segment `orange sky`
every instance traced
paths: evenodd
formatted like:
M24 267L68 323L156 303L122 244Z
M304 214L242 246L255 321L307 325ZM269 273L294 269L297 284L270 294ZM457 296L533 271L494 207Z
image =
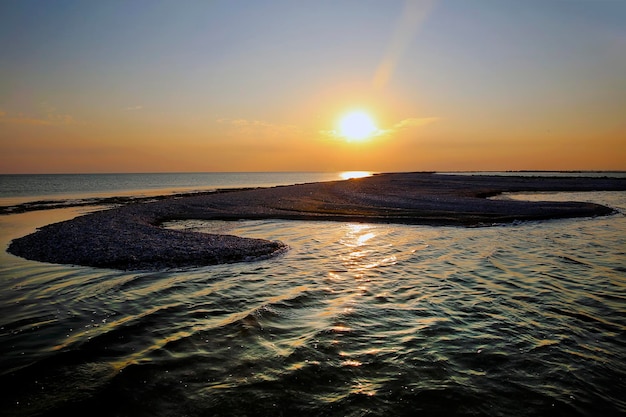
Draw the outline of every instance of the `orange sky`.
M296 4L289 2L219 2L196 4L163 2L67 2L71 8L47 3L9 2L0 5L0 173L165 172L219 171L327 171L360 170L380 171L455 170L626 170L626 2L445 1L381 2L355 1ZM340 117L355 108L369 112L381 132L367 141L348 141L336 131Z

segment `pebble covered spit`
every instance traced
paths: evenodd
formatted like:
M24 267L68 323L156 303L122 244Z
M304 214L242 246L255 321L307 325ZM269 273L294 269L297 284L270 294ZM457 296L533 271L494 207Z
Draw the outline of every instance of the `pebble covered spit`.
M162 222L178 219L236 220L243 219L325 220L357 222L463 226L484 226L508 222L605 215L613 213L611 208L591 203L569 202L530 202L507 200L494 200L486 198L505 192L540 191L606 191L626 190L626 179L445 175L422 173L379 174L359 179L211 193L207 195L165 199L147 203L137 203L84 215L71 220L46 226L31 234L14 240L7 249L10 253L32 260L47 262L129 270L156 270L257 260L283 253L288 247L280 242L215 234L208 234L164 229L159 226Z

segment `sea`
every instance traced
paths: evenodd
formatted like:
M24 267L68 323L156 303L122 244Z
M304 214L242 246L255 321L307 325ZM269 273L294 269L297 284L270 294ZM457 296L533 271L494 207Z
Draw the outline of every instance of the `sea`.
M5 252L10 241L45 225L109 206L65 206L0 216L0 415L7 416L621 416L626 415L626 192L504 194L495 198L591 201L615 208L615 214L603 217L524 222L475 228L385 224L266 220L214 221L180 220L163 225L169 228L279 240L289 245L289 251L275 258L252 262L151 272L114 270L28 261ZM65 202L117 195L146 195L335 180L341 173L226 173L222 174L141 174L53 176L0 176L0 200L7 205L42 199Z

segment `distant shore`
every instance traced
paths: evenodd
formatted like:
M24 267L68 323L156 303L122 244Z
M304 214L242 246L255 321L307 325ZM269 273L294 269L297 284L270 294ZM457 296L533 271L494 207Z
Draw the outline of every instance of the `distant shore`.
M89 214L65 222L49 225L30 235L14 240L7 250L13 254L36 261L130 270L154 270L235 262L267 258L288 250L284 243L225 235L206 234L162 229L159 225L167 220L182 219L232 220L247 219L321 220L333 221L461 226L484 226L519 221L598 216L614 213L611 208L591 203L569 202L532 202L505 200L491 200L486 198L507 192L564 191L626 191L626 178L604 178L466 175L419 173L389 173L359 179L206 193L149 200Z

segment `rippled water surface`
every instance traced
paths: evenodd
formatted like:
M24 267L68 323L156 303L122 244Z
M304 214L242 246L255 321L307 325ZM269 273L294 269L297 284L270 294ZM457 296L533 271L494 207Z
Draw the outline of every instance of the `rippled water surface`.
M151 273L114 271L31 262L3 253L1 259L0 362L3 415L108 415L131 416L298 415L332 416L417 415L624 415L626 404L626 193L566 194L566 198L601 202L621 210L620 214L603 218L536 222L481 228L464 228L310 222L260 221L220 222L187 221L168 224L172 227L282 240L292 248L284 255L267 261ZM1 218L3 245L44 220L39 212ZM71 216L74 212L58 210L47 212L46 221Z

